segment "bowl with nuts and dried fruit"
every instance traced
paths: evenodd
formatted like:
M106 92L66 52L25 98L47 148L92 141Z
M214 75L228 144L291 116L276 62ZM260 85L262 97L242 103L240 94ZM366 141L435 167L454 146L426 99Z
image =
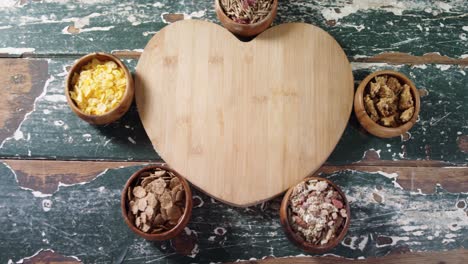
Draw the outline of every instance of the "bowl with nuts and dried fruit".
M372 73L365 78L360 84L355 94L354 107L355 114L359 122L369 133L382 138L388 138L401 135L410 130L417 121L420 109L420 96L418 91L412 81L403 74L395 71L387 70Z
M65 94L69 105L73 112L81 118L91 124L100 125L108 124L117 120L127 112L132 103L134 95L134 85L132 76L127 67L116 57L110 54L104 53L91 53L77 60L70 70L65 85Z
M165 165L152 165L143 168L133 174L127 182L122 192L121 205L124 220L131 230L140 236L148 240L167 240L175 237L182 232L191 217L192 207L192 195L190 187L187 181L174 170Z
M267 29L272 24L277 12L278 0L215 0L215 5L216 13L223 26L236 35L244 37L252 37L259 34Z
M299 247L305 251L313 253L322 253L330 250L339 244L345 236L350 224L350 208L346 197L339 187L332 182L324 178L318 177L309 177L287 191L282 201L280 209L280 220L288 238Z

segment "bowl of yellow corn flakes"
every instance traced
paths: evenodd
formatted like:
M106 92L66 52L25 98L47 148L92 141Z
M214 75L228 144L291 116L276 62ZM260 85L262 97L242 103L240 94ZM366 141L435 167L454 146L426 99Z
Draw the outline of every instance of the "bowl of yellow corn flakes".
M128 110L132 104L134 93L134 85L132 76L127 67L116 57L110 54L104 53L91 53L77 60L70 70L66 81L65 92L68 103L74 113L84 120L92 124L99 125L108 124L117 120L123 116Z

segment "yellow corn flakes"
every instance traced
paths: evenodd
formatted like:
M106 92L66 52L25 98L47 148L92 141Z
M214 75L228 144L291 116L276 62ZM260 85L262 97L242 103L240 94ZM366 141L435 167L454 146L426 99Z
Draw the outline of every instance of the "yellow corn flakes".
M127 81L124 71L114 61L107 61L103 62L97 59L93 59L91 62L82 67L80 74L75 73L72 80L73 91L70 91L70 95L73 100L81 111L87 114L94 115L101 115L106 113L118 106L122 99L126 89Z

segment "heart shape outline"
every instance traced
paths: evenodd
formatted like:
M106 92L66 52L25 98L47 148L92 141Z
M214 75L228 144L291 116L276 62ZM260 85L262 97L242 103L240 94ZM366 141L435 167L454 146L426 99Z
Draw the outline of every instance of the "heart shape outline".
M149 41L138 63L135 75L136 83L136 101L142 122L155 149L166 162L195 185L217 199L235 206L249 206L273 198L318 169L331 153L343 133L351 113L354 89L351 67L344 52L336 41L326 32L312 25L301 23L284 24L270 28L249 42L241 42L223 28L213 23L196 20L188 20L174 23L162 29ZM259 117L253 119L261 124L245 122L253 112ZM226 72L249 78L250 82L224 74ZM250 79L251 70L258 75ZM325 139L315 139L314 134L319 135ZM296 65L299 60L305 64ZM300 76L294 79L288 75ZM321 62L324 57L329 61ZM291 131L284 131L287 126Z

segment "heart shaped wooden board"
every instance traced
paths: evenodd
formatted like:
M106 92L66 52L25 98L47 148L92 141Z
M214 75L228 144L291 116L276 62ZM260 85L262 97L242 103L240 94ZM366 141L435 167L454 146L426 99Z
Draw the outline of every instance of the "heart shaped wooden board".
M168 164L195 185L212 196L232 205L247 206L262 202L279 194L319 168L334 149L348 122L353 102L353 78L350 64L345 54L337 42L323 30L309 24L293 23L272 27L249 42L241 42L225 29L213 23L194 20L187 20L171 24L156 34L147 45L138 63L136 71L136 103L145 129L155 149Z

